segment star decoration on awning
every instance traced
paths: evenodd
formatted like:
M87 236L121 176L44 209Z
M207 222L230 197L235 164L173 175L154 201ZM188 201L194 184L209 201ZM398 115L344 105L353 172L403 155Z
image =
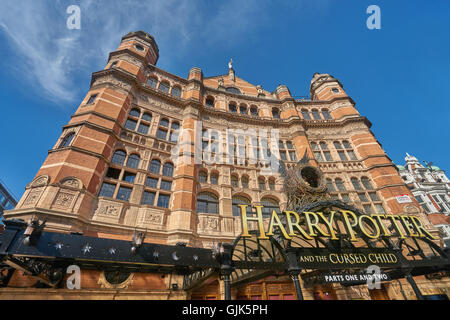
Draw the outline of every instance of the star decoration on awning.
M92 246L89 246L91 245L87 243L82 249L83 253L85 254L89 252L90 252L90 251L92 248Z
M115 248L111 248L107 251L112 255L116 254L116 249Z

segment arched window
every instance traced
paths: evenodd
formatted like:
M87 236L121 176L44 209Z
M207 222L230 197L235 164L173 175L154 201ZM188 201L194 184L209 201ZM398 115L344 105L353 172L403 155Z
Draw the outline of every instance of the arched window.
M337 141L334 141L333 143L336 149L339 150L343 149L341 143Z
M165 93L169 93L170 87L169 83L163 82L161 82L158 89L160 90L158 91L161 91Z
M214 101L215 101L213 97L207 97L205 103L207 107L209 107L213 108L214 106Z
M203 171L200 171L199 174L199 182L202 183L207 183L207 176L208 176L207 172Z
M363 177L362 176L361 181L365 189L370 190L374 189L373 188L370 181L367 177Z
M327 186L329 192L335 192L336 190L331 179L327 178L326 180Z
M245 197L241 196L233 196L232 199L232 210L233 216L240 216L241 214L241 210L239 206L237 205L242 204L248 205L247 206L246 211L248 215L252 213L251 208L251 201Z
M321 120L320 115L317 109L312 109L312 113L314 121L315 120Z
M268 217L266 216L271 216L274 209L277 213L279 210L279 205L277 201L271 198L262 198L261 201L261 205L263 206L262 211L263 216Z
M237 112L237 108L236 105L235 105L231 103L229 105L229 111L235 113Z
M238 182L239 180L237 176L236 175L232 175L231 178L231 185L234 187L238 187Z
M277 108L273 108L272 110L272 114L273 118L279 119L280 117L280 113L278 109Z
M351 180L353 186L355 190L362 190L362 188L360 184L358 179L354 177L352 177Z
M335 184L338 190L341 191L346 191L344 184L342 180L343 179L338 178L336 179L335 180Z
M197 199L197 203L196 212L199 213L207 213L218 214L219 212L219 202L218 197L214 194L210 192L202 192L198 194Z
M149 123L152 119L152 115L149 113L144 113L142 117L142 120L149 121Z
M245 105L241 105L239 108L239 110L240 114L244 114L244 115L248 114L247 107Z
M164 164L163 169L163 175L165 176L169 176L169 177L173 176L173 172L174 168L173 164L169 162L168 162Z
M171 93L172 96L180 98L181 96L181 88L177 86L176 86L172 88Z
M62 140L59 146L59 148L63 148L69 146L73 139L75 135L76 134L72 132L68 134L62 139Z
M150 77L149 79L148 77L147 84L148 85L153 88L156 88L158 81L156 78Z
M308 110L304 109L301 110L301 111L303 119L306 120L311 120L310 114L309 114Z
M241 94L241 92L238 88L232 87L227 87L226 90L227 92L237 94Z
M260 190L265 190L266 188L265 183L265 179L263 177L259 177L258 180L258 185Z
M168 127L169 125L169 120L165 118L163 118L162 120L161 118L159 125L164 127Z
M140 110L138 109L132 109L129 114L131 116L139 118L140 116Z
M219 176L217 173L211 173L210 178L211 185L212 184L218 184L218 180Z
M133 154L129 156L126 166L132 168L137 169L139 165L140 159L139 155L135 154Z
M158 174L160 173L161 163L159 160L155 159L153 159L150 164L149 169L150 172L153 173Z
M323 118L326 120L332 119L332 118L328 110L327 109L323 109L321 110Z
M258 116L258 108L256 107L251 107L250 110L251 115L254 116Z
M111 162L115 164L122 165L123 165L124 162L126 157L126 152L125 152L121 150L117 150L113 155Z
M275 180L274 178L270 178L268 181L270 191L271 190L275 190Z
M241 179L242 188L248 188L249 184L249 178L246 176L242 176Z

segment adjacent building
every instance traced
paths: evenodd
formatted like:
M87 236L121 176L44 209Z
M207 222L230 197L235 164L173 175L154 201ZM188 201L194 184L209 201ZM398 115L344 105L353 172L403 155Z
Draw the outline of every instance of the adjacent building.
M445 247L450 247L450 182L444 171L438 167L434 166L429 163L425 163L425 166L420 163L416 157L412 156L407 153L405 159L405 165L397 165L399 173L416 199L423 209L434 226L440 231Z
M201 68L193 67L185 77L173 74L156 66L160 51L153 37L139 30L123 37L117 50L111 52L105 69L93 73L89 91L62 131L34 179L30 182L15 209L6 212L5 217L30 221L34 216L47 221L46 230L64 233L81 233L85 236L130 240L135 230L146 232L146 242L206 248L210 248L219 242L233 242L241 233L239 204L263 205L266 210L284 210L287 202L278 168L272 166L271 157L275 156L289 168L304 158L325 176L330 198L351 204L367 213L416 215L431 234L438 232L428 220L422 205L418 202L370 129L371 123L358 110L338 79L327 73L314 73L309 85L310 99L295 99L285 84L270 90L242 79L230 62L221 75L205 76ZM83 270L82 293L85 298L106 298L115 296L120 287L119 297L127 298L176 299L220 299L223 293L220 280L214 277L192 291L170 290L175 283L182 288L182 276L138 273L111 282L102 270ZM335 285L305 288L305 299L326 299L415 298L412 289L403 294L401 282L391 281L378 291L351 288ZM295 291L289 276L279 277L271 276L235 289L233 299L294 299ZM9 285L28 288L28 297L39 297L43 291L32 287L36 281L14 272ZM446 282L433 283L421 276L416 281L425 294L445 294L449 288ZM64 289L48 292L52 297L69 298L79 293ZM0 293L13 298L15 291L3 288ZM399 203L397 196L410 195L411 201Z

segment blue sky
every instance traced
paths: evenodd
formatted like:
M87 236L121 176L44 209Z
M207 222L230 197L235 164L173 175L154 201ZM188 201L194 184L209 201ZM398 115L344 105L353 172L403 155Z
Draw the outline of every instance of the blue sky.
M17 197L21 196L27 183L31 181L59 136L63 125L67 123L89 88L91 73L103 69L109 52L116 49L122 36L132 30L144 30L154 35L160 50L159 67L186 78L189 69L195 66L202 68L204 75L209 76L226 73L228 60L233 57L233 66L239 76L272 92L278 84L286 84L294 96L308 95L310 80L315 72L328 73L338 78L355 102L359 112L373 122L372 130L394 163L403 164L405 152L435 164L445 170L450 170L450 124L448 91L450 68L450 1L308 0L285 1L248 0L214 1L72 0L48 1L20 0L2 0L0 15L0 135L2 143L0 162L0 177ZM81 6L81 30L66 29L67 7L74 4ZM381 10L381 30L370 30L366 28L367 6L377 4Z

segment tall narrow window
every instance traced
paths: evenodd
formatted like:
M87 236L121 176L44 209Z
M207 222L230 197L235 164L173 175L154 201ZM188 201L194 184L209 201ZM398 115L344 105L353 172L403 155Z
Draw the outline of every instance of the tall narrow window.
M251 107L250 110L250 112L252 116L258 116L258 109L255 107Z
M170 86L169 84L165 82L161 82L158 89L160 90L158 91L161 91L165 93L169 93Z
M248 114L247 107L243 105L242 104L239 108L240 115L241 114L247 115Z
M218 179L219 177L217 173L211 173L210 178L211 185L212 184L218 184Z
M266 189L265 180L264 178L260 177L258 179L258 185L260 190L264 190Z
M335 184L339 191L346 191L344 184L342 180L343 179L338 178L336 179L335 180Z
M67 134L62 140L59 146L59 148L64 148L69 146L73 139L75 135L76 134L72 132L72 133Z
M128 159L126 166L132 168L137 169L139 165L140 159L140 157L138 155L134 154L132 154Z
M310 114L309 114L308 110L304 109L301 110L301 111L303 119L306 120L311 120Z
M278 109L277 108L273 108L272 110L272 114L273 118L278 119L280 118L280 113Z
M234 187L238 187L238 177L235 175L231 175L231 185Z
M336 190L333 184L332 180L327 178L326 180L327 186L329 192L335 192Z
M114 154L111 161L112 163L120 165L123 165L124 162L126 157L126 153L125 152L121 150L117 150Z
M322 115L325 120L329 120L332 119L332 118L328 110L327 109L323 109L322 110L321 109Z
M319 113L317 109L312 109L312 113L314 121L315 120L321 120L320 114Z
M163 167L163 175L166 176L171 176L169 177L173 176L173 173L174 167L172 163L165 163Z
M95 102L97 95L98 94L95 94L91 95L87 103L87 105L92 104Z
M199 174L199 182L202 183L207 183L207 172L203 171L200 171Z
M373 188L368 178L367 177L363 177L362 176L361 181L365 189L370 190L374 189Z
M237 112L237 108L236 105L232 104L229 104L229 111L235 113Z
M361 186L358 179L353 177L352 176L351 181L353 186L355 190L362 190Z
M206 101L205 103L207 107L209 107L213 108L214 106L214 98L212 97L207 97Z
M210 192L203 192L198 194L197 199L197 207L196 211L199 213L207 213L218 214L219 212L219 202L218 197L214 194Z
M180 98L181 96L181 88L180 88L176 86L177 87L173 87L171 91L171 94L172 96Z
M160 172L161 162L159 160L155 159L153 160L152 160L150 164L149 171L152 173L159 174Z
M247 176L242 176L241 180L242 188L248 188L249 184L249 180Z

